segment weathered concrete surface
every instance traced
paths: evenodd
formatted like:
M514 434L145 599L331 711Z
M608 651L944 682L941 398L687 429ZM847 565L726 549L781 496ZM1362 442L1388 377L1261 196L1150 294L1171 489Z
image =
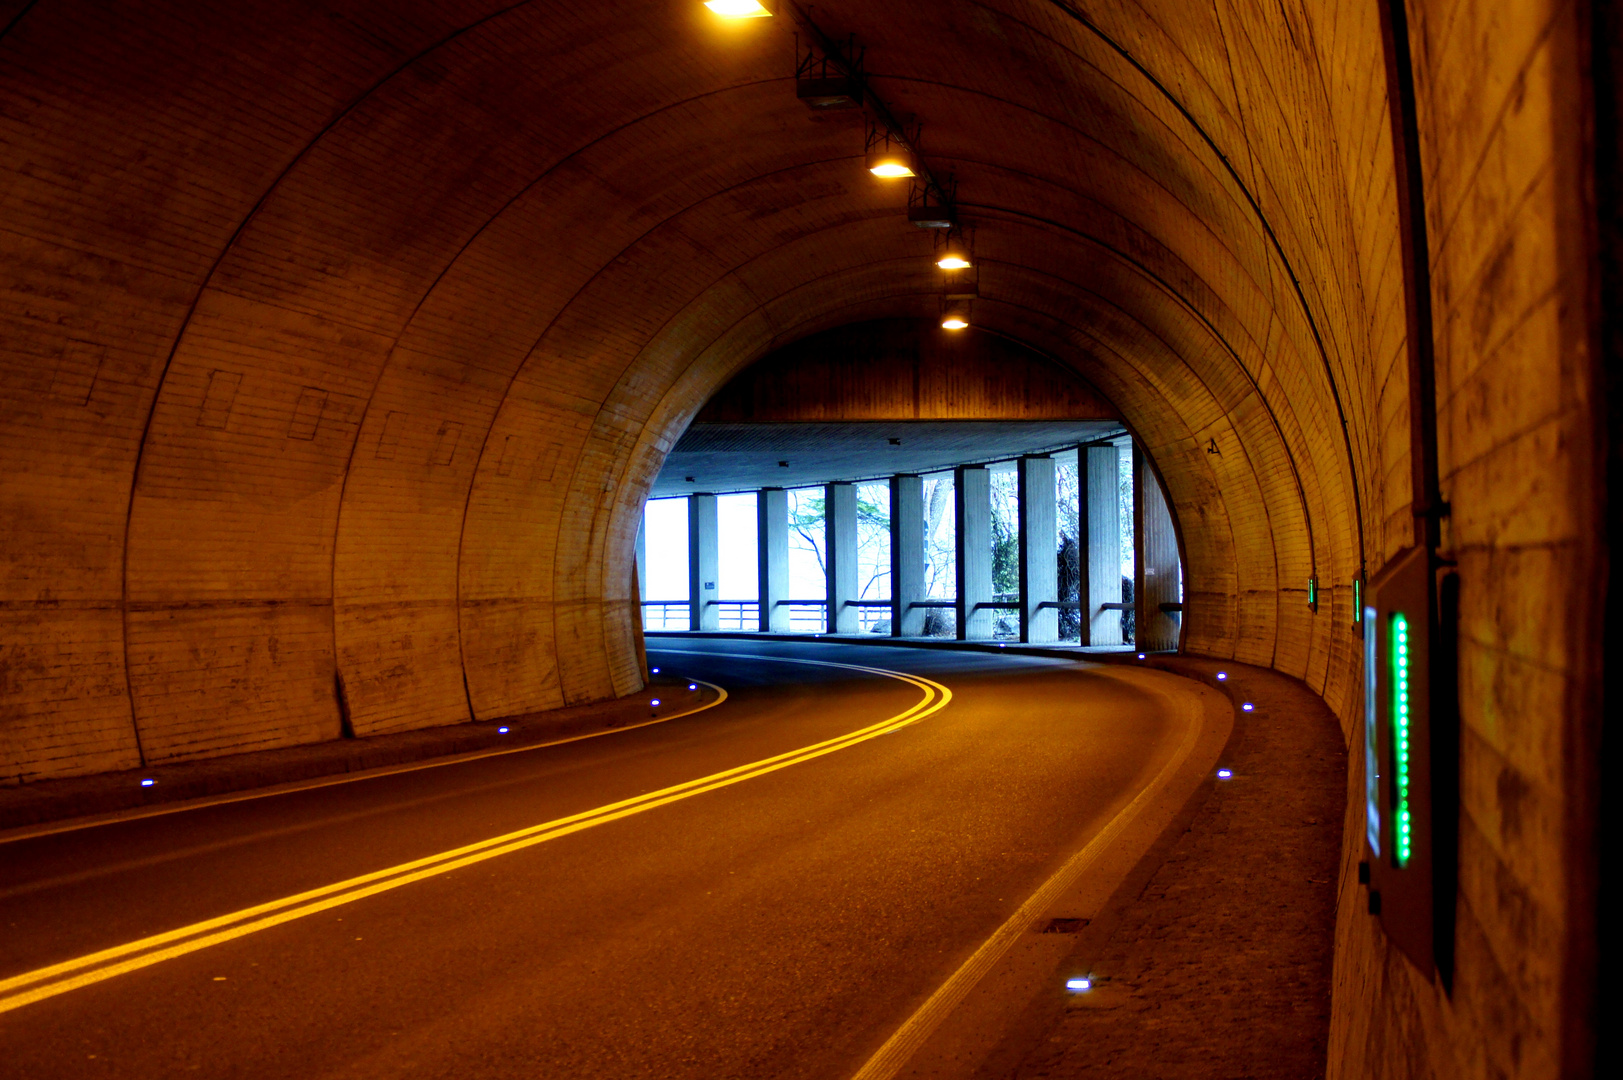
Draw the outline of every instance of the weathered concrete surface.
M1309 1080L1324 1076L1329 1029L1335 883L1344 799L1336 787L1347 766L1338 723L1319 698L1295 680L1248 666L1181 659L1156 659L1152 666L1203 679L1256 710L1236 713L1236 727L1221 761L1234 777L1211 782L1182 833L1113 899L1110 911L1080 933L1066 970L1093 973L1096 987L1086 994L1067 995L1057 987L1030 1008L1024 1021L980 1072L983 1077L1200 1080L1221 1076Z
M687 682L656 676L643 692L618 699L472 724L459 724L353 739L345 739L0 788L0 834L53 827L84 818L133 814L186 801L236 795L249 798L256 792L445 759L449 756L481 755L583 738L684 714L717 698L712 687L689 691Z

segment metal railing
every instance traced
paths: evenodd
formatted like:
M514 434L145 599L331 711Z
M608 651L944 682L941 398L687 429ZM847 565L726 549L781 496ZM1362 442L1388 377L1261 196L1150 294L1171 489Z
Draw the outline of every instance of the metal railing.
M643 615L643 626L645 630L691 630L689 605L688 601L645 601L641 603Z
M755 631L759 629L759 603L754 600L720 600L711 602L718 608L718 630Z
M642 601L644 630L691 631L689 601ZM789 607L789 631L796 633L823 633L827 630L826 600L799 599L779 601L779 606ZM718 630L754 632L759 628L759 602L754 600L720 600L707 602L718 608ZM859 611L859 633L873 633L876 627L890 619L892 600L855 600L846 603ZM974 604L975 610L1018 611L1021 605L1017 601L996 600ZM958 602L947 599L925 599L911 602L909 608L955 608ZM1084 606L1078 601L1044 601L1039 607L1078 611ZM1097 604L1097 610L1134 611L1136 606L1131 602ZM1161 611L1180 615L1182 604L1160 604Z
M858 617L858 632L865 633L884 632L889 630L892 603L888 598L881 600L861 600L847 601L848 605L857 609ZM878 631L882 623L885 630Z
M692 630L690 601L677 601L642 601L644 629L649 630ZM719 600L706 602L717 609L717 630L752 631L759 628L759 603L753 600Z
M827 630L826 600L785 600L778 603L789 609L789 632L800 633L820 633Z

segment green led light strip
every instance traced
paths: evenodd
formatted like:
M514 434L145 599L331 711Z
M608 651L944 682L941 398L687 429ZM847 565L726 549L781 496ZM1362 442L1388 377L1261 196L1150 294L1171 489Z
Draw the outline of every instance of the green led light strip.
M1401 867L1407 864L1412 853L1412 821L1410 803L1410 662L1408 621L1401 612L1392 615L1391 664L1393 683L1392 715L1393 729L1395 810L1394 821L1394 857L1396 865Z

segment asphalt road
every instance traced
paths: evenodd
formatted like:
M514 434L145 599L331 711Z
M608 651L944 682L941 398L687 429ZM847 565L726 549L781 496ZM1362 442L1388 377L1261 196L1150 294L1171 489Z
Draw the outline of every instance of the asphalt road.
M848 1077L1045 880L1160 769L1183 733L1151 696L1070 662L976 653L759 642L665 640L650 651L655 664L727 688L729 700L695 716L555 747L0 844L0 1008L8 979L153 935L636 797L840 736L905 712L922 699L918 687L880 676L769 658L806 657L917 673L951 688L951 704L912 725L780 768L339 904L0 1012L0 1075L11 1077L705 1077Z

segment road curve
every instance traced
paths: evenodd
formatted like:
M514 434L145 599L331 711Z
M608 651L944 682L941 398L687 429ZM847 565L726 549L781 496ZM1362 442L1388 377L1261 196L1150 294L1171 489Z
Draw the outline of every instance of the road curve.
M602 738L0 845L0 1010L0 1057L7 1076L817 1077L849 1077L1051 877L1175 758L1189 731L1159 697L1073 662L975 653L668 638L650 651L653 663L727 688L729 700L706 712ZM200 923L252 928L38 999L19 996L70 976L36 977L95 954ZM398 883L350 897L355 879ZM342 903L285 902L311 893ZM287 920L240 914L267 907ZM914 674L908 681L859 668Z

